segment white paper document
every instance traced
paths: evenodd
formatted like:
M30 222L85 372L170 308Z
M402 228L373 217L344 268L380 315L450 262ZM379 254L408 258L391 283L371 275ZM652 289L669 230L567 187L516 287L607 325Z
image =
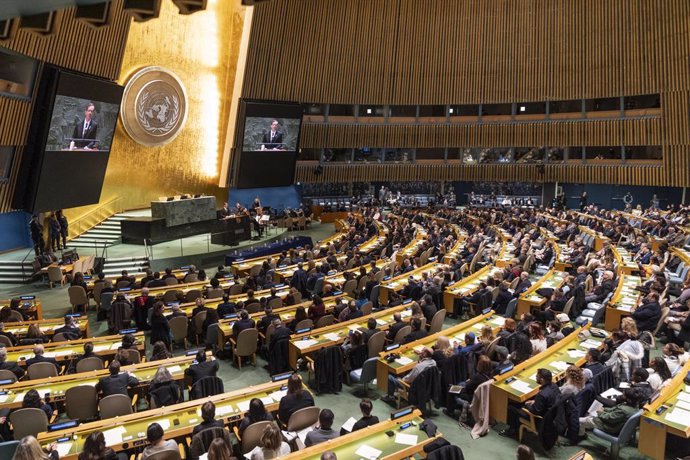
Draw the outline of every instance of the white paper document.
M261 397L260 399L264 404L265 405L273 404L274 402L273 398L270 396L264 396L266 397Z
M57 443L57 450L59 454L60 457L65 457L70 451L73 444L72 442L60 442L62 443Z
M574 358L581 358L585 356L586 354L586 352L581 350L569 350L567 353L569 357Z
M356 450L355 454L363 458L368 460L377 459L381 455L382 451L366 445L362 445Z
M243 412L247 412L249 409L250 402L251 401L247 400L245 401L244 401L237 403L238 408Z
M678 400L689 402L690 402L690 392L682 392L678 394Z
M126 431L124 427L120 426L115 428L104 431L103 433L105 440L106 446L110 446L118 444L122 442L122 436Z
M161 419L156 422L165 430L169 429L170 427L170 420L166 418L165 419Z
M600 394L603 397L608 398L612 398L623 394L619 391L615 388L611 388Z
M509 384L510 387L522 393L528 393L533 390L532 389L530 385L526 382L519 380L515 380Z
M665 419L669 421L680 425L687 426L690 424L690 411L681 409L680 408L676 408L666 414Z
M399 364L404 366L405 365L411 364L413 361L413 360L407 357L403 356L399 358L394 361Z
M276 391L272 393L269 395L275 402L279 402L282 398L283 397L287 394L287 390L284 390L280 391Z
M168 371L172 374L180 373L182 370L181 366L177 365L169 367L168 366Z
M4 394L6 395L0 395L0 403L2 403L6 402L9 396L10 395Z
M502 317L498 317L491 320L491 323L499 327L501 327L504 325L506 318Z
M678 408L686 410L690 410L690 403L686 402L687 401L678 400L675 405ZM688 420L688 424L690 424L690 420Z
M381 319L376 319L376 321L377 325L382 326L387 324L387 322L385 320Z
M324 337L331 341L339 341L340 339L340 335L336 333L327 333L329 334L324 334Z
M228 404L227 405L217 406L216 410L216 414L223 416L229 414L234 413L234 409L232 405Z
M550 366L559 370L560 371L565 371L568 367L569 366L566 362L560 361L557 361L550 363Z
M294 342L295 346L296 346L300 349L304 349L312 346L316 344L317 340L312 339L308 339L306 340L299 340Z
M352 432L352 429L355 423L356 423L356 419L354 417L350 417L342 426L343 429L348 432Z
M399 444L408 445L416 445L418 440L418 436L417 435L401 433L397 433L395 439L395 443Z

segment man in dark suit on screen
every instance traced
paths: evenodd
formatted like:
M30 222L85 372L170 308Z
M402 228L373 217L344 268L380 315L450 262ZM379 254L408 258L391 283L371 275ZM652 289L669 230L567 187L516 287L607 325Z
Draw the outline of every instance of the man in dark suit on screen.
M263 136L262 145L262 149L284 149L283 142L283 133L279 129L279 123L277 120L273 120L271 124L271 129L265 132Z
M76 124L72 136L74 145L70 145L70 148L89 149L97 149L97 144L96 137L98 125L93 119L93 117L95 110L95 106L93 103L89 103L86 108L83 120Z

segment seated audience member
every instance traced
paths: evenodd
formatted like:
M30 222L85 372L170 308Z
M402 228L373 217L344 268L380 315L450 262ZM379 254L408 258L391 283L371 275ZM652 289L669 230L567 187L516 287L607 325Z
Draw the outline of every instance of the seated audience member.
M533 355L532 350L532 344L528 336L521 332L516 332L513 336L511 340L511 344L513 348L510 357L511 361L516 365L528 359Z
M332 427L334 416L333 412L329 409L322 409L319 414L319 424L311 431L307 435L305 439L305 446L307 447L321 443L337 437L340 435L332 429Z
M55 335L59 334L63 334L67 340L75 340L81 337L81 332L73 317L71 316L64 316L64 326L61 327L54 330Z
M268 424L262 434L258 446L253 449L247 456L252 460L260 460L277 458L289 454L291 450L288 444L283 441L280 429L275 423Z
M149 386L149 393L156 403L156 407L169 406L183 401L183 392L179 385L174 381L171 373L165 366L161 366L157 370Z
M43 410L49 420L53 414L53 410L51 406L44 401L40 396L37 390L31 388L25 395L22 401L22 408L34 408Z
M230 301L229 295L225 294L223 297L223 301L218 305L216 309L218 313L219 317L223 318L227 315L236 313L236 304Z
M452 346L448 337L444 336L439 336L436 343L433 347L433 353L432 358L436 361L437 365L439 365L449 358L453 356L454 350Z
M171 309L171 314L165 317L169 320L176 317L185 317L187 316L185 312L183 311L178 303L173 303Z
M247 310L242 309L239 314L239 320L234 322L232 329L233 338L237 339L241 331L255 327L255 323L253 319L250 319L249 315Z
M331 451L326 451L321 455L320 460L338 460L338 459L335 453Z
M596 416L588 415L579 419L580 425L580 435L585 435L585 430L597 428L613 436L618 436L625 423L633 414L637 412L642 396L639 388L627 388L624 392L624 401L612 407L605 408L601 408L598 412Z
M172 358L172 354L169 352L167 347L165 343L161 341L157 341L159 342L154 343L151 355L149 361L165 360L171 358Z
M78 357L75 364L79 362L84 359L92 357L98 357L98 355L93 351L94 347L92 342L86 342L83 346L83 350L84 350L83 354Z
M406 326L408 324L402 321L401 312L396 312L393 316L394 322L389 328L386 335L386 339L391 342L395 339L395 337L399 330Z
M355 422L352 428L352 432L362 429L375 424L379 423L379 418L370 414L373 408L373 405L370 399L365 398L361 400L359 405L362 416L360 419ZM348 431L343 427L340 431L340 435L348 434Z
M584 369L589 369L592 373L593 377L595 377L606 369L605 365L601 363L601 351L595 348L590 348L587 352L585 356L585 362Z
M654 391L658 390L663 387L671 381L672 375L665 360L661 357L655 357L650 363L650 367L654 372L651 373L647 381Z
M217 311L214 309L208 309L206 317L202 325L202 337L205 339L207 335L208 328L214 324L218 324L219 318Z
M661 307L659 303L659 295L655 292L650 292L644 299L642 304L635 309L631 316L635 320L638 331L648 331L650 332L654 331L661 316Z
M457 342L454 342L455 347L455 353L460 355L464 354L468 354L471 352L475 352L481 349L484 346L480 343L476 343L476 335L472 332L465 333L464 346L460 346Z
M128 366L134 364L134 362L130 359L130 355L128 351L128 350L123 349L119 349L114 358L115 360L119 361L121 367Z
M127 456L123 453L117 453L112 449L106 446L104 434L100 431L94 431L88 435L82 448L82 452L78 455L78 460L126 460Z
M543 417L549 409L555 405L560 397L560 392L558 386L552 382L552 373L547 369L540 368L537 372L537 383L540 388L534 399L528 401L523 405L508 405L508 421L509 428L499 433L504 436L513 436L517 435L520 418L526 418L527 416L522 410L523 407L533 414Z
M436 367L436 363L432 358L433 352L429 347L425 347L420 351L418 362L408 374L404 376L401 380L409 385L425 370L432 367ZM389 374L388 394L382 398L383 401L390 403L394 402L394 395L396 390L402 388L402 383L400 383L399 379L391 374Z
M306 319L308 319L306 311L304 307L301 306L296 308L294 317L287 326L294 333L296 329L297 324Z
M204 430L210 428L224 428L224 422L221 420L216 420L215 417L216 408L215 404L211 401L206 401L201 408L201 413L202 421L199 425L195 426L191 435L195 435Z
M141 460L146 460L155 454L165 451L178 451L178 444L173 440L164 440L164 429L157 423L153 423L149 425L146 433L149 444L144 450L141 457Z
M103 398L114 394L120 394L128 396L128 388L135 387L139 382L137 378L129 371L120 374L120 362L117 360L113 360L109 366L110 375L100 378L96 386L96 390L102 392Z
M366 344L373 335L378 332L376 320L373 318L369 318L367 321L367 329L362 331L363 337L363 342Z
M494 350L494 356L496 361L493 364L493 376L499 375L509 368L512 368L513 364L509 357L510 355L509 350L505 347L501 346L497 346Z
M403 344L412 342L418 340L427 336L429 332L422 328L422 321L418 318L413 318L410 323L411 327L411 331L403 340Z
M560 331L565 337L571 333L575 330L574 326L572 324L568 315L564 313L560 313L556 315L556 319L560 324Z
M272 307L267 304L264 309L264 316L259 320L257 324L257 328L260 333L265 334L266 330L271 323L275 319L281 319L278 315L273 313Z
M286 426L292 414L302 408L314 406L314 400L310 392L304 389L303 388L302 380L298 374L294 374L289 377L288 384L287 393L280 401L278 411L278 418L281 423Z
M546 350L547 346L547 342L540 324L536 322L534 322L529 325L528 329L529 333L530 341L532 345L532 355L536 355Z
M476 368L476 373L462 385L462 389L456 398L451 398L451 402L447 410L443 412L452 417L455 417L454 409L458 403L464 414L471 403L477 388L483 383L492 379L493 367L490 359L485 355L481 355L477 361Z
M212 356L210 361L207 359L205 350L199 350L196 355L195 363L194 363L186 369L185 374L190 377L193 385L203 378L208 377L216 376L219 369L219 362L214 358Z
M55 358L49 357L45 357L44 354L45 350L43 345L38 344L33 347L34 357L26 360L26 366L27 368L36 363L44 362L48 362L52 364L57 368L58 372L60 371L61 367L57 362Z
M16 346L18 342L18 341L14 334L8 331L5 331L4 324L5 323L0 323L0 336L4 336L5 337L10 341L11 345L12 346Z
M574 365L570 365L566 370L565 375L565 383L560 387L560 391L563 396L573 396L580 392L584 388L585 384L585 379L584 374L582 369Z
M33 324L28 327L27 333L24 338L20 340L20 345L26 345L35 344L48 343L50 340L41 332L40 328L37 324Z
M29 435L21 439L17 446L12 460L59 460L59 453L57 449L57 443L51 443L48 447L48 453L45 452L34 436Z
M266 410L263 402L258 398L252 398L250 402L249 409L247 413L242 420L238 428L240 436L242 436L246 428L255 423L265 421L274 421L272 414Z
M207 460L237 460L232 454L230 447L223 438L216 438L210 444L207 456Z
M3 346L0 350L0 370L7 370L15 374L16 378L20 379L24 376L25 372L16 362L11 362L7 361L7 349Z
M171 342L171 333L168 321L164 314L165 307L163 302L159 302L154 303L153 312L151 318L151 328L150 343L153 344L160 340L169 346Z
M342 310L338 317L338 322L343 322L358 318L363 316L362 311L357 308L356 302L351 300L346 308Z
M307 316L316 324L321 317L325 316L326 312L325 304L322 299L317 295L312 296L312 304L309 308L307 312Z
M125 334L122 339L121 345L118 350L138 350L139 341L138 341L137 337L132 334Z

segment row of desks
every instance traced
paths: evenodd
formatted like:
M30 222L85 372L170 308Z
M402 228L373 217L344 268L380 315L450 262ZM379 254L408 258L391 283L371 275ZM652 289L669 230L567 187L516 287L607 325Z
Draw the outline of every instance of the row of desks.
M412 277L417 281L422 280L425 274L430 275L447 266L445 264L437 262L432 262L423 266L398 276L382 282L380 286L379 297L379 303L385 305L389 303L389 296L391 292L399 292L405 287L410 277Z
M64 318L53 318L49 319L45 319L32 321L14 322L5 323L3 331L11 333L18 339L24 338L27 334L29 326L37 325L44 336L49 337L53 336L55 330L64 326ZM79 329L83 337L85 338L89 337L89 327L88 316L74 316L74 323Z
M24 296L19 296L20 303L20 307L22 310L30 319L39 320L43 319L42 306L41 301L36 296L30 295ZM10 307L12 299L0 299L0 309L6 307Z

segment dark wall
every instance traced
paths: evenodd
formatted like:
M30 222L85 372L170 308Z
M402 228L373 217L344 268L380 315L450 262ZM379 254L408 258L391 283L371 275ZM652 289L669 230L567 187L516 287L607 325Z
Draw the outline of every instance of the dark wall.
M653 196L655 193L660 201L661 208L665 209L668 204L680 204L682 199L683 189L674 187L658 187L630 186L595 184L562 184L563 189L567 198L567 207L574 208L578 206L579 198L584 190L587 192L589 204L594 204L607 209L622 209L626 206L622 199L626 193L630 193L633 198L633 207L641 204L643 208L649 207Z

